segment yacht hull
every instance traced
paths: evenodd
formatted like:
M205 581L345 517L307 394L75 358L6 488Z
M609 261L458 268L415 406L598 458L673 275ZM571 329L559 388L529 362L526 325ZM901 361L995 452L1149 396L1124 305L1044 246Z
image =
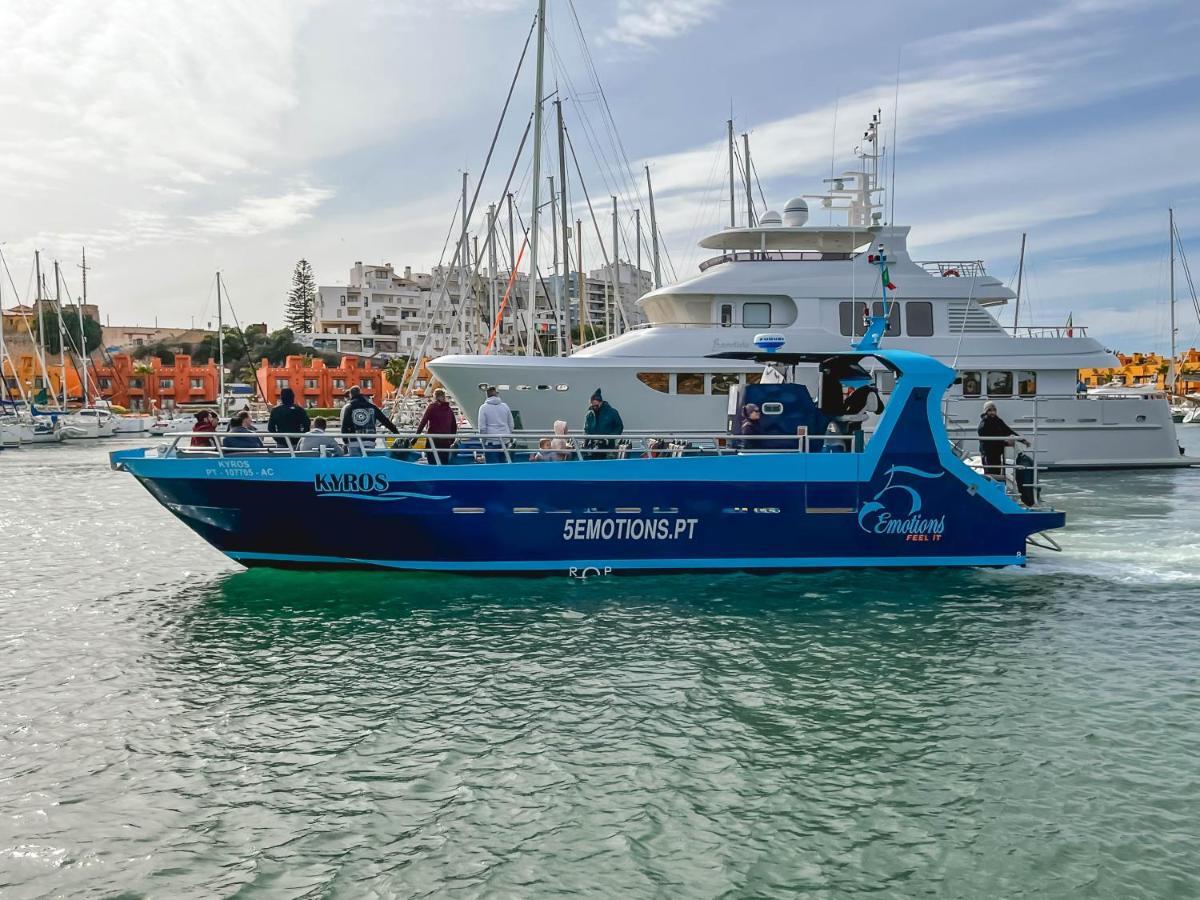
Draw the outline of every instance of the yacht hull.
M664 393L638 379L639 372L758 373L761 368L724 360L620 359L619 366L613 358L543 358L532 361L514 357L480 357L458 356L434 360L429 366L473 423L484 395L478 385L497 384L525 430L550 431L556 419L566 420L573 429L582 426L591 393L597 388L620 411L627 431L703 431L725 429L729 395ZM1200 464L1200 459L1181 455L1166 400L1131 397L1114 398L1058 397L1036 400L994 398L1001 416L1028 439L1036 437L1040 464L1053 470L1181 467ZM973 400L956 398L947 404L946 421L950 436L976 450L975 429L986 397Z

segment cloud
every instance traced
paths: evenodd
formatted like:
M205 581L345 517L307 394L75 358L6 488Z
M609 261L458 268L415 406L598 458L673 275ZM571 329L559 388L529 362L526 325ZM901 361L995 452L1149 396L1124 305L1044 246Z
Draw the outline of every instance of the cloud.
M244 199L234 208L206 215L188 217L200 234L242 237L250 237L291 227L310 219L318 206L334 194L330 189L308 185L301 185L281 195L270 197L253 196Z
M723 4L724 0L619 0L616 23L602 31L602 39L607 42L642 47L654 41L676 38L712 18Z

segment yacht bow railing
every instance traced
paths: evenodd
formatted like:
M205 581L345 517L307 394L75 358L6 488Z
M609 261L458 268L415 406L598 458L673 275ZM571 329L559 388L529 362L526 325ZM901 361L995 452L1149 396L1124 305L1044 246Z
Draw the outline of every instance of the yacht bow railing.
M922 267L928 273L937 277L981 277L987 274L982 260L938 260L936 261L915 261L917 265Z
M1026 338L1087 338L1087 327L1078 325L1063 325L1061 326L1003 326L1005 330L1015 337Z

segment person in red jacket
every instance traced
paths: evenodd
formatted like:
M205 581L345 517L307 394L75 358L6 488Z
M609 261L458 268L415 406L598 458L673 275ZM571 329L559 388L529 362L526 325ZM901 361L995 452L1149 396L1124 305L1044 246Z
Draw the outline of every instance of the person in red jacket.
M195 413L196 421L192 428L193 433L200 432L215 432L217 427L217 416L209 410L200 410ZM189 446L201 448L212 448L214 441L210 438L193 435Z
M416 430L418 434L428 429L429 434L442 436L429 439L435 450L427 451L427 459L431 465L437 462L448 463L448 454L435 452L453 447L455 438L446 436L457 434L457 421L452 408L446 399L445 390L439 389L434 392L434 399L427 407ZM439 457L435 461L435 454Z

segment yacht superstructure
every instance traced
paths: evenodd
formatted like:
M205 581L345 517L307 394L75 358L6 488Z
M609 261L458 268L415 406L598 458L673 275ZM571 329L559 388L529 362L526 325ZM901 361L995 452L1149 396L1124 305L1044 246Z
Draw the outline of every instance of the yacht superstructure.
M1097 397L1077 393L1078 369L1117 366L1116 358L1080 326L1004 328L991 312L1017 296L977 260L915 261L907 251L909 227L882 224L881 188L878 184L877 122L872 123L859 169L828 180L825 194L789 201L782 214L768 212L752 227L730 227L703 239L699 245L718 252L691 279L653 291L638 301L649 322L620 335L582 348L569 357L443 356L429 367L471 417L489 385L497 386L526 429L549 430L557 418L575 423L585 414L588 398L597 387L621 412L628 430L710 430L724 425L730 395L762 372L738 360L712 358L714 354L752 350L754 334L768 330L785 336L788 346L808 353L833 352L864 331L869 314L882 315L880 271L875 255L886 251L893 290L885 345L934 356L959 372L944 407L949 434L961 438L973 437L983 404L990 399L1013 428L1037 437L1042 462L1053 468L1175 467L1200 462L1181 455L1165 393ZM808 199L846 214L846 225L815 225L808 222ZM879 388L885 395L891 387L881 371Z

